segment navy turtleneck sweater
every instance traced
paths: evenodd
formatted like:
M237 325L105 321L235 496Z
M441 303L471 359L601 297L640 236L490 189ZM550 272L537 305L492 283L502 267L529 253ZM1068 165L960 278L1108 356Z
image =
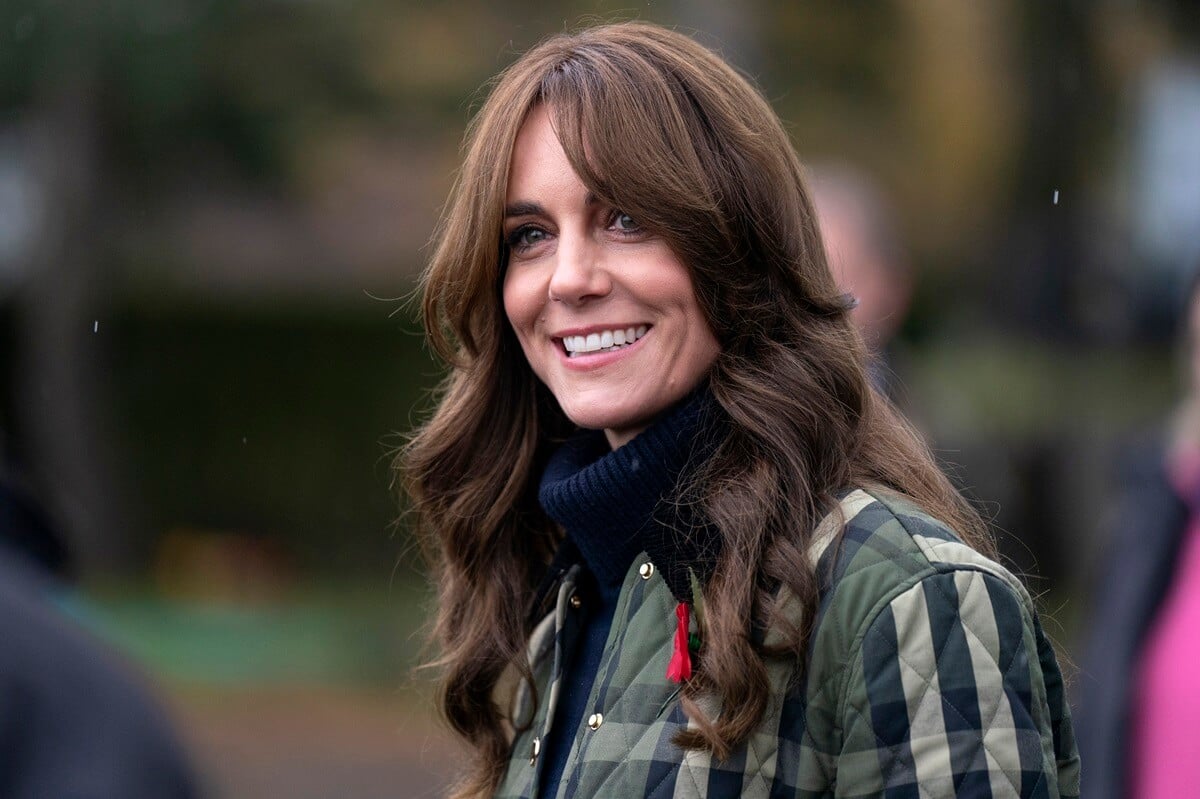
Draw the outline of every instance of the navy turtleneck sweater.
M698 390L624 446L611 451L603 431L581 431L565 443L550 459L540 484L539 499L549 516L562 525L582 557L585 573L581 586L585 617L574 653L569 655L550 737L544 742L542 794L552 796L560 780L577 730L585 714L588 697L599 666L624 578L639 553L647 551L680 601L690 599L688 568L707 574L717 556L715 541L693 553L690 559L671 557L674 533L696 529L686 509L671 501L684 471L710 454L716 439L710 413L713 404L706 390Z

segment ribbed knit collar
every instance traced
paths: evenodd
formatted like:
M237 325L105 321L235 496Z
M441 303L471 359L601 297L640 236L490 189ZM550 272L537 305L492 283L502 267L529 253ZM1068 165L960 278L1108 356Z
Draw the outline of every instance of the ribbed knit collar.
M540 485L539 500L548 515L561 524L602 587L619 586L637 554L646 550L679 601L691 600L689 569L702 580L712 571L719 553L719 538L692 509L676 502L676 490L688 472L712 454L719 440L716 406L706 388L699 389L625 445L611 451L603 431L580 430L550 457Z

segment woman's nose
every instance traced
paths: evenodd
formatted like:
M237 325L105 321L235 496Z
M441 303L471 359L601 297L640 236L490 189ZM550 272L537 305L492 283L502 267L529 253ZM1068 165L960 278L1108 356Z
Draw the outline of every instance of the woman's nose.
M603 261L603 248L585 236L562 235L556 249L554 269L549 285L549 295L552 300L575 304L606 295L611 289L611 280Z

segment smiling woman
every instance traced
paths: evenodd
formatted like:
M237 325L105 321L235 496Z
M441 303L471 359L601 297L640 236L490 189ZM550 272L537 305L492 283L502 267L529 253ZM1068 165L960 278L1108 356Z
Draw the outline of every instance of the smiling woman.
M720 58L685 36L646 24L619 24L552 37L503 72L468 132L465 158L425 276L424 309L429 340L452 367L436 411L405 448L399 464L440 590L436 626L445 718L470 746L473 757L456 797L736 796L1078 796L1079 769L1058 666L1023 584L995 562L986 526L943 476L915 432L866 380L864 349L827 267L799 162L778 119L759 93Z

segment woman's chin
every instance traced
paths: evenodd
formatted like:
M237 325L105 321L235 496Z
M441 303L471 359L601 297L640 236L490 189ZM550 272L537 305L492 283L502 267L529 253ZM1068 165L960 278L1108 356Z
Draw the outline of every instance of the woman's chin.
M647 423L646 414L631 410L627 412L608 405L599 407L587 406L565 408L564 411L571 422L581 428L595 430L604 430L612 441L614 432L620 438L626 431L644 429Z

